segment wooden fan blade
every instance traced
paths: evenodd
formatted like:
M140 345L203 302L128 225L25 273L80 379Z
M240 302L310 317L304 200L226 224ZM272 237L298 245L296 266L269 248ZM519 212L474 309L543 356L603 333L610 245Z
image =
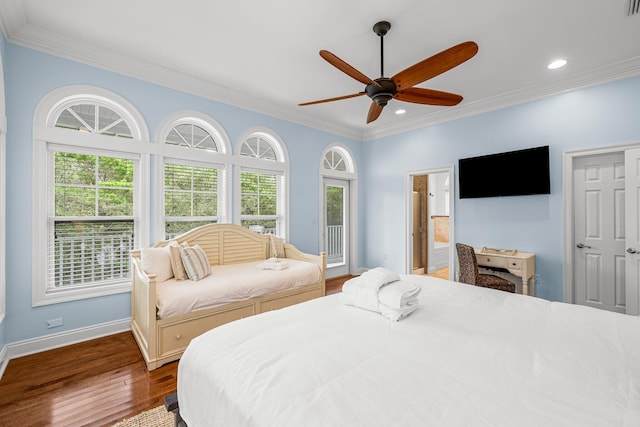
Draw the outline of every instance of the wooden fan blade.
M437 76L459 65L473 57L478 52L478 46L475 42L467 41L452 47L441 52L411 66L392 77L398 91L408 88Z
M361 96L365 94L365 92L359 92L359 93L348 95L337 97L320 100L303 103L298 104L298 106L304 106L322 103L335 101L356 97Z
M372 122L376 120L380 115L383 109L384 108L380 106L374 101L372 101L367 117L367 124Z
M341 71L353 78L364 84L373 84L379 87L381 86L378 83L368 77L341 59L332 53L325 50L320 50L320 56L332 65Z
M421 104L443 106L453 106L459 104L463 98L461 95L429 89L417 88L407 88L396 93L392 98L407 102Z

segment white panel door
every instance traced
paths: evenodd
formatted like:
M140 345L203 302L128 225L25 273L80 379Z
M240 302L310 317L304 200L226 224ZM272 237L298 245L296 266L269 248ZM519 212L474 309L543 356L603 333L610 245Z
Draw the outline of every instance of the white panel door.
M627 305L627 314L639 315L640 311L639 289L640 285L640 173L640 149L631 149L625 151L626 179L626 232L627 236L626 243L626 283Z
M574 161L574 207L575 211L574 226L574 281L574 301L579 304L622 313L626 312L626 263L625 184L625 161L624 152L610 154L582 157Z

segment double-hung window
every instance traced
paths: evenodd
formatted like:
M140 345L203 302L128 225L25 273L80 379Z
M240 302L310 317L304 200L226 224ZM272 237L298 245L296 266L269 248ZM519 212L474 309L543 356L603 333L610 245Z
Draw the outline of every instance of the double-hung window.
M209 223L225 222L227 217L226 156L228 149L228 139L219 125L212 119L200 113L194 112L181 112L167 119L160 132L164 153L160 166L163 176L162 207L160 208L163 213L162 228L159 232L159 238L167 239L172 238L196 227Z
M256 232L264 234L274 234L286 238L287 230L286 216L287 210L287 181L288 167L284 146L272 132L262 131L254 131L241 141L240 149L241 165L239 174L240 188L240 224Z
M128 291L130 287L130 270L129 251L146 243L146 234L140 224L145 190L142 182L147 156L140 152L140 141L144 136L138 114L130 112L132 106L124 107L114 93L109 100L102 92L99 96L81 95L64 97L56 102L57 95L73 92L73 88L66 88L50 95L42 102L36 115L34 158L34 274L33 305L40 305ZM44 126L38 124L38 117L47 116Z

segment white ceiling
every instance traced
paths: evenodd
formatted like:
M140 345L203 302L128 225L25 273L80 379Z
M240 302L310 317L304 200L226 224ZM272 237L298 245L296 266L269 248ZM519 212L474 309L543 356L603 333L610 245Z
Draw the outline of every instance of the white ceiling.
M143 79L360 140L366 140L539 98L550 94L640 74L640 14L629 16L629 0L496 0L474 1L450 0L326 0L310 2L298 0L113 0L96 2L84 0L0 0L0 24L10 42ZM384 40L385 59L384 70L387 77L425 58L466 40L478 42L479 52L472 60L418 86L462 94L465 98L457 107L433 107L392 100L378 120L368 125L365 121L370 99L363 97L298 108L297 103L361 92L365 86L342 73L319 57L318 50L327 49L371 78L380 77L380 43L371 26L382 19L393 25ZM558 57L568 58L568 66L552 72L545 65ZM401 106L408 111L403 117L393 113Z

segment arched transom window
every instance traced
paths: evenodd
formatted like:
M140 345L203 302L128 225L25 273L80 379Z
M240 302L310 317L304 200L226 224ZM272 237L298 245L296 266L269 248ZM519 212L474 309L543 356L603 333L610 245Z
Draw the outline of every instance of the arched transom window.
M342 177L355 175L355 165L351 154L345 146L339 143L332 143L324 151L321 163L322 174L326 176L329 175L338 175Z
M220 151L214 137L211 132L195 123L181 123L183 124L178 124L169 131L164 140L165 144L173 145L198 150L204 150L217 152Z
M341 151L341 150L335 148L330 150L326 153L324 157L323 164L324 169L340 171L347 171L347 163Z
M132 132L124 117L112 109L98 102L89 103L80 101L81 103L69 106L63 109L59 115L55 123L56 127L97 134L101 134L126 138L133 138Z
M244 140L242 144L240 153L242 156L265 160L274 161L278 160L277 152L278 148L275 141L264 134L256 134Z

